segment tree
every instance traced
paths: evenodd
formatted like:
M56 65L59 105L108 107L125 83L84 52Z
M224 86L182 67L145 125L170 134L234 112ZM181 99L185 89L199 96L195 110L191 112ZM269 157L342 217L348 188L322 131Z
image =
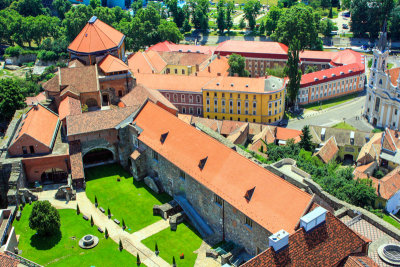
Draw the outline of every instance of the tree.
M256 18L260 11L261 7L259 0L250 0L246 2L243 8L244 16L247 20L249 25L250 30L253 31L255 27L256 23Z
M70 1L66 0L54 0L52 4L52 6L57 13L57 14L60 19L64 19L65 17L65 13L69 11L71 9L72 5Z
M321 7L324 9L328 9L326 8L332 7L331 2L331 0L321 0Z
M305 70L304 74L306 74L318 71L318 67L317 66L309 65L305 68Z
M93 217L91 216L90 222L92 227L93 227L94 223Z
M299 63L300 41L293 39L289 47L288 54L288 59L287 63L285 67L285 72L289 79L289 81L286 87L288 97L289 101L289 105L294 105L297 97L300 86L301 77L302 73L298 65Z
M90 1L89 5L91 6L93 10L97 8L97 7L101 7L101 0L90 0Z
M226 26L225 15L226 12L225 7L225 1L223 0L219 0L218 4L217 5L217 20L216 20L219 31L220 34L222 35Z
M278 1L278 5L281 9L283 7L285 8L289 8L294 5L297 4L298 1L296 0L280 0Z
M66 13L65 14L65 18L62 22L62 24L65 30L65 34L69 42L73 41L75 38L80 32L84 27L92 16L93 14L93 10L90 6L80 5L76 5L78 6L74 6Z
M175 257L173 256L172 262L172 266L175 267L176 265Z
M270 37L274 40L283 43L289 46L295 38L300 42L300 50L309 49L321 49L322 44L321 40L318 36L318 32L320 27L320 16L316 13L309 7L302 6L296 5L285 11L279 18L276 30Z
M185 33L191 31L191 26L189 22L189 19L187 18L185 18L185 20L183 24L182 31L183 32Z
M43 5L41 0L20 0L12 2L10 8L14 9L20 14L23 16L36 16L48 13L46 11L46 10Z
M41 236L49 236L54 234L60 231L60 216L57 210L51 205L49 201L38 201L34 203L34 205L31 214L29 218L29 227L34 230Z
M119 250L122 251L123 249L123 245L121 239L119 241Z
M122 219L122 227L125 231L126 228L126 226L124 220L124 219Z
M265 23L263 19L260 24L259 30L259 34L262 35L266 34L265 33Z
M331 19L327 19L321 22L321 33L326 37L328 37L332 35L332 31L334 30L334 24Z
M0 10L7 8L11 3L11 0L0 0Z
M191 4L192 12L192 24L193 22L195 28L198 29L203 30L207 30L208 28L208 23L209 17L208 19L209 7L209 1L207 0L195 0L190 3Z
M105 237L107 240L109 236L107 228L105 228Z
M184 38L183 36L174 22L163 20L161 20L161 23L158 27L158 32L160 40L161 41L169 41L175 43L179 43Z
M16 110L25 107L25 97L20 86L20 82L16 79L7 78L5 79L0 79L0 120L7 120L11 119L14 114Z
M107 213L109 218L111 218L111 214L110 209L109 207Z
M185 15L182 8L178 6L178 0L169 0L165 2L169 10L172 14L175 24L180 28L182 27L185 19Z
M389 27L390 33L391 31L392 38L396 38L399 39L400 37L400 5L399 5L395 7L391 14L391 18L390 20L391 22Z
M79 205L77 203L77 209L76 210L78 216L80 213Z
M246 24L243 18L241 18L238 26L240 29L244 29L246 26Z
M311 137L312 138L310 133L309 126L307 125L305 125L302 130L301 140L299 144L300 146L300 148L304 149L304 150L313 152L313 146L311 141Z
M233 21L232 16L234 9L234 2L230 0L227 2L226 13L226 18L225 20L226 24L226 28L228 32L228 34L233 26Z
M237 74L241 77L247 77L249 76L249 72L245 69L245 59L243 56L236 54L232 54L229 56L228 63L230 67L229 70L231 76L235 75L233 74Z
M328 18L333 18L333 9L331 5L329 13Z
M156 241L155 246L155 251L156 253L159 252L158 246Z
M279 19L283 12L283 10L275 6L273 6L268 13L265 23L265 27L267 34L267 35L271 35L276 29L278 24Z
M344 9L350 9L351 4L352 0L341 0L343 8Z

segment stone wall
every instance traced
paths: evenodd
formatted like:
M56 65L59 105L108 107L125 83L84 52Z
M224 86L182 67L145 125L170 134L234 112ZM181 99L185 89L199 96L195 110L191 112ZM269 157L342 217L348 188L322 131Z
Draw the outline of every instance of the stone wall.
M6 58L6 64L11 65L19 65L23 63L34 62L36 61L37 55L38 54L23 54L16 57L10 57Z

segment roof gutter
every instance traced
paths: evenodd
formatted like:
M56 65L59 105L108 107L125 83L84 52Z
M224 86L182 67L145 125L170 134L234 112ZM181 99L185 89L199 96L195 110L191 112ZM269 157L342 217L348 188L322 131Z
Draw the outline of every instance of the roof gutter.
M54 131L50 145L50 147L52 150L56 139L56 137L59 129L60 123L60 121L58 117L56 128L55 126L55 131Z

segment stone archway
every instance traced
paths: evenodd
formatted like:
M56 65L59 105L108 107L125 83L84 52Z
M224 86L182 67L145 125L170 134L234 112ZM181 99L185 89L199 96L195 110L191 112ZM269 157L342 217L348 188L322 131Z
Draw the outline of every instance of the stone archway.
M97 100L93 98L88 98L90 99L87 99L85 104L89 107L94 107L98 106Z
M83 163L85 167L91 165L97 164L110 163L114 161L115 160L115 156L113 151L109 149L100 147L102 148L96 148L92 149L83 155Z

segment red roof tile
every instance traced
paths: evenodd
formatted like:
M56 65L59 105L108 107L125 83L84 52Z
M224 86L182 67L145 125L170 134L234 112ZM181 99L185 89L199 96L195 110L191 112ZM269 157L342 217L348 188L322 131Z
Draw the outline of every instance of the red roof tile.
M41 102L46 100L45 92L40 92L40 93L33 97L26 97L25 102L27 106L31 106L38 103L42 103Z
M129 67L120 59L116 57L111 55L107 55L99 64L100 69L105 73L110 73L124 71L128 71L129 69Z
M71 167L71 175L72 179L81 179L85 177L84 174L84 170L83 166L82 157L81 145L79 140L74 140L76 141L70 141L69 144L69 148Z
M378 267L379 265L374 262L371 258L366 255L360 254L354 254L348 257L343 265L343 267Z
M270 54L275 54L287 56L288 51L288 47L282 43L274 42L252 41L241 41L229 40L220 43L215 50L215 53L221 52L240 53L247 53Z
M329 62L333 59L332 58L336 56L338 52L320 51L306 50L302 52L300 52L300 60L304 62L311 61L316 62Z
M335 138L333 135L321 148L316 154L315 152L315 156L317 156L325 163L329 163L335 157L339 150L339 149L336 143Z
M90 21L86 25L69 46L67 50L80 53L85 53L89 54L98 52L102 51L106 51L118 47L123 42L124 36L122 33L98 19L96 17L92 17ZM91 20L96 20L92 24Z
M395 152L400 146L400 141L399 137L396 137L396 133L395 131L388 128L386 128L384 133L383 136L382 144L382 148L388 150Z
M329 212L326 213L326 222L307 233L303 228L301 228L289 236L289 246L276 253L272 247L268 249L241 266L247 267L272 266L335 266L345 259L351 254L357 252L357 250L366 245L366 242L342 222Z
M57 114L54 113L40 104L39 104L29 109L24 115L26 117L22 119L20 126L15 138L12 143L13 146L23 135L29 136L48 147L51 147L52 142L56 132L59 121Z
M3 267L18 267L16 266L20 265L20 261L9 256L2 252L0 252L0 266ZM25 266L24 264L23 266Z
M186 52L207 54L211 55L214 51L215 50L215 46L210 46L190 45L176 44L168 41L164 41L149 47L147 51L168 52Z
M283 228L292 233L298 223L299 219L312 200L311 196L277 176L232 150L211 137L184 122L151 102L147 102L133 121L143 130L138 138L145 144L219 196L263 227L274 233ZM256 187L250 202L244 198L245 193L250 189ZM203 169L198 168L199 161L207 157L207 161ZM160 136L166 132L170 133L165 141L160 143Z
M400 72L400 68L394 68L389 70L386 72L390 75L391 83L395 86L397 86L397 80L399 77Z
M373 181L374 187L376 188L378 196L382 197L382 198L387 200L389 199L396 193L400 190L400 167L397 167L392 171L385 176L383 178L379 179L374 178ZM379 191L378 189L379 186Z
M355 63L359 64L360 66L364 68L364 55L358 52L348 49L335 53L337 54L332 58L331 65L337 66L354 64Z
M66 98L61 101L58 109L59 113L59 119L62 120L68 116L71 115L76 115L81 114L81 105L80 100L67 96Z
M300 137L302 133L302 131L297 130L293 129L280 127L276 127L276 139L280 140L284 140L286 141L290 139L294 139L295 143L299 142L300 141Z

